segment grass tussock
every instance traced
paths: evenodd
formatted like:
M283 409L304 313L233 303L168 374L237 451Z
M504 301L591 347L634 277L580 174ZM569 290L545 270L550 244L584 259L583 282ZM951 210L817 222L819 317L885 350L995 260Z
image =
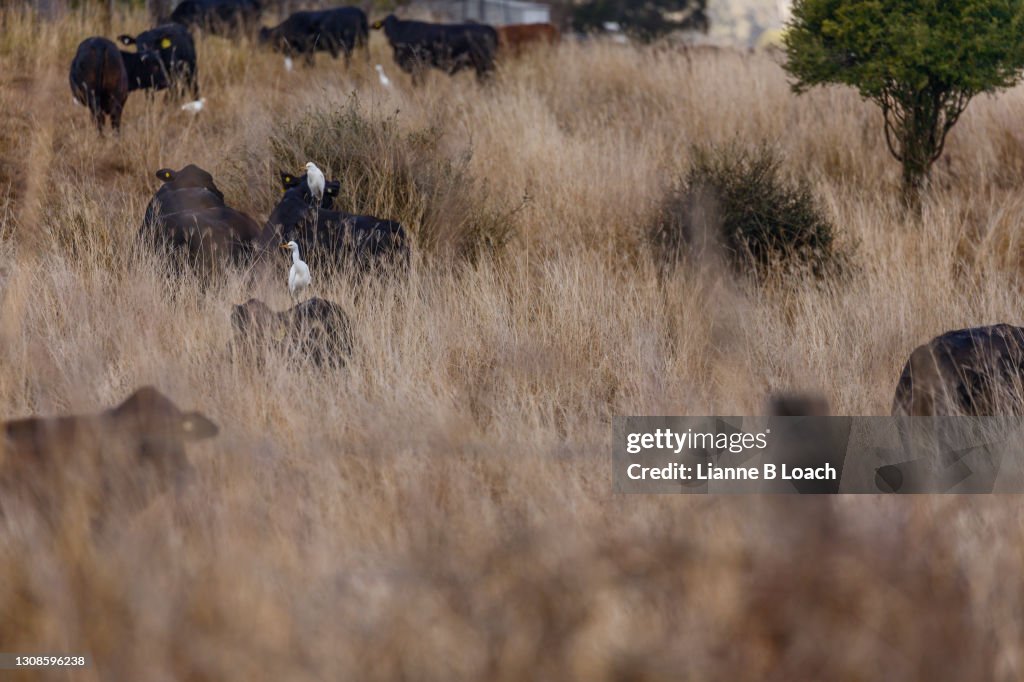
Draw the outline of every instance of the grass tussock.
M321 54L315 68L285 71L280 55L213 37L196 38L205 110L193 118L162 97L129 96L121 136L98 136L85 110L71 105L66 70L80 39L145 29L141 11L118 12L109 30L92 3L50 24L18 10L0 10L0 418L99 410L147 383L220 424L220 435L188 449L198 474L191 486L93 534L79 519L49 530L31 508L5 508L0 523L0 651L91 652L101 679L389 680L970 679L1016 680L1024 676L1019 587L1021 509L1003 499L709 499L612 495L607 474L612 416L632 414L757 414L774 390L816 390L844 414L887 414L900 370L912 348L946 329L1004 321L1020 324L1022 146L1017 133L1022 88L973 103L950 137L918 221L908 222L898 200L899 170L886 151L877 111L843 88L794 97L777 62L762 55L571 42L500 66L491 86L434 72L415 90L374 32L369 64L355 58L351 70ZM131 245L161 168L194 163L211 171L230 204L264 221L280 195L278 169L297 170L309 159L342 180L341 208L403 220L416 237L409 278L361 284L315 271L312 293L343 305L351 320L353 356L340 371L280 360L269 345L253 348L257 362L232 361L231 307L256 296L277 311L289 306L286 257L203 286ZM784 288L755 278L719 277L717 265L697 260L663 274L645 253L668 186L701 163L697 147L753 150L772 139L776 153L758 185L725 167L714 177L736 190L732 211L803 216L774 226L806 225L808 244L842 250L852 265L843 279L792 274ZM381 63L396 87L382 89L372 70Z

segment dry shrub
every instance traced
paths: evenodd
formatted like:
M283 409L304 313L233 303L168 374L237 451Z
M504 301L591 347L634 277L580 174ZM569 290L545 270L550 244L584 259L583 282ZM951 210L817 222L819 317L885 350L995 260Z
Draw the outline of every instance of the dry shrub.
M397 112L387 115L368 112L354 94L342 108L311 110L273 136L271 142L273 157L282 170L299 172L308 160L318 163L329 179L341 180L340 196L335 201L335 209L398 220L413 234L416 246L426 254L459 260L474 259L482 250L493 253L501 250L513 236L512 210L497 211L489 206L487 187L470 173L471 152L466 152L453 158L441 151L442 130L432 127L409 131L403 130Z
M702 254L721 249L736 271L798 270L823 275L841 265L844 256L836 249L833 225L818 204L807 182L790 183L784 178L779 158L771 148L763 146L751 150L726 146L696 149L690 170L665 197L655 221L649 229L649 239L656 258L663 267L673 267L687 251Z

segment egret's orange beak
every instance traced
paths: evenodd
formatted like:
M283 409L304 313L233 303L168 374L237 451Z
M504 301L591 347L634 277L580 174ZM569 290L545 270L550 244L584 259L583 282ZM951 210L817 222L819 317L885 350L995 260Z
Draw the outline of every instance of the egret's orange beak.
M289 247L287 243L285 244L283 244L278 248L286 250L290 248Z

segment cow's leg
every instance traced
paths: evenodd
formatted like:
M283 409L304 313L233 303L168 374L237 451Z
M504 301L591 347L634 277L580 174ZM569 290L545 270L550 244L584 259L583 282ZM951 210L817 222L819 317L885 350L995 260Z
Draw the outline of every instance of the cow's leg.
M200 92L197 73L195 68L190 68L188 74L188 79L187 81L190 88L194 100L200 99Z
M111 98L110 99L106 108L110 115L112 128L116 133L120 132L121 117L124 105L124 101Z
M91 114L101 134L102 134L105 121L105 116L99 95L95 92L89 91L86 97L87 104Z

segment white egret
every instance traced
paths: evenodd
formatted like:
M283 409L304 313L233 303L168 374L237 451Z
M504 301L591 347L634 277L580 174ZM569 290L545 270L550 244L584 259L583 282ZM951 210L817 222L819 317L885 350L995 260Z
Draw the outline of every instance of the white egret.
M288 283L290 293L294 298L298 298L311 283L311 275L307 264L300 259L299 248L295 241L290 241L285 244L282 244L280 248L290 251L293 262L289 272Z
M319 206L322 200L325 187L325 178L323 173L312 161L305 164L307 180L307 184L311 193L316 201L316 205Z
M387 75L384 72L383 66L381 64L377 64L375 68L378 74L381 85L386 88L390 88L391 82Z
M284 59L284 64L286 71L291 72L293 68L293 60L289 57L286 56Z
M201 111L204 107L206 99L207 98L203 97L200 99L186 103L181 106L182 110L192 114L195 114Z

